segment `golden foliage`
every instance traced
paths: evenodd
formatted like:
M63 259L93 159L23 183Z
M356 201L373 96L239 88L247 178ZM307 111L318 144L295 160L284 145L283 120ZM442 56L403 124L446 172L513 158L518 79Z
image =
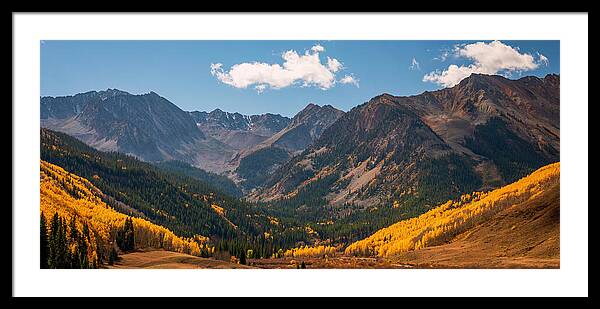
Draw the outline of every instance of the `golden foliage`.
M62 217L70 219L75 216L77 228L81 230L85 221L89 225L92 235L92 243L98 243L98 248L91 246L90 261L97 260L99 250L106 253L115 241L117 230L123 227L127 215L117 212L101 200L102 192L86 179L70 173L60 167L41 160L40 179L40 211L44 213L49 221L56 212ZM204 242L207 238L198 234L193 239L181 238L168 229L141 218L132 217L134 229L135 248L162 248L166 250L195 255L199 255L201 248L205 247Z
M224 208L223 208L216 204L212 204L211 207L215 212L221 216L223 216L225 215L225 211Z
M426 247L440 244L449 241L455 236L469 228L489 218L501 210L526 201L537 196L549 188L558 184L560 176L560 163L555 163L543 167L516 182L487 193L477 192L461 196L459 200L454 202L451 200L417 217L399 222L378 231L369 237L351 244L345 250L346 254L358 256L389 256L401 252L420 249Z
M279 221L278 220L276 217L269 216L267 217L270 223L274 225L279 225Z
M318 246L302 246L298 248L294 248L286 250L283 255L286 257L330 257L335 255L337 251L335 247L327 245L327 246L320 245Z

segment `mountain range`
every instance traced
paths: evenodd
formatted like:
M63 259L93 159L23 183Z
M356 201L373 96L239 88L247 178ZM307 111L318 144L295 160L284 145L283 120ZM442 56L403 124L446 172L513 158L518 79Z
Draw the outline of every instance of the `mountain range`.
M72 96L41 98L41 123L43 127L69 134L99 150L125 153L150 162L182 161L201 169L227 176L243 188L248 200L264 202L297 201L291 208L302 208L307 195L320 206L331 208L335 216L346 216L352 212L387 203L410 208L414 205L433 205L464 192L493 189L513 181L548 163L559 161L560 146L559 105L559 76L551 74L543 78L528 76L513 81L501 76L474 74L453 87L412 96L379 95L345 113L329 105L309 104L291 119L277 114L245 115L217 110L210 112L187 112L155 93L135 95L119 90L93 91Z
M195 111L185 112L166 99L153 92L147 94L135 95L116 89L108 89L104 91L92 91L71 96L41 98L41 126L71 135L100 151L114 151L131 155L145 161L156 162L181 161L210 172L227 173L230 177L251 187L261 183L253 178L256 173L266 171L261 167L259 172L250 163L265 156L269 157L267 171L274 169L317 139L326 127L333 123L343 112L328 105L322 107L309 103L306 108L292 119L276 114L247 115L225 112L219 109L208 112Z

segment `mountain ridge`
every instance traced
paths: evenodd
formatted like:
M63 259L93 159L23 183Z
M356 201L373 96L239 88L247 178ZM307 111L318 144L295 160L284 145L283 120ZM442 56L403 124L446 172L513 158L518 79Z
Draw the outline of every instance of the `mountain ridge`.
M154 92L138 95L134 95L119 90L109 89L105 91L93 91L73 96L57 97L42 97L41 102L41 126L72 135L99 150L116 151L132 155L146 161L155 162L170 160L181 160L210 171L220 172L228 168L227 162L234 153L233 149L225 144L204 134L196 125L190 116L171 102Z
M249 148L259 144L284 128L288 125L290 119L277 114L268 113L257 115L244 115L236 112L234 113L225 112L219 109L216 109L210 112L205 112L195 111L189 112L199 129L203 132L237 150Z

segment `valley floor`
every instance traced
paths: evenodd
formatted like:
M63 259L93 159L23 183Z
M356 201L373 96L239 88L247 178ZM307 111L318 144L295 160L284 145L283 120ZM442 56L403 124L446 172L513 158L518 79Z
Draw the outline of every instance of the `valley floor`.
M306 258L249 259L249 265L242 265L214 259L197 257L185 254L161 250L143 251L124 254L114 265L104 267L111 269L247 269L251 268L258 269L296 269L301 262L305 263L307 269L392 269L457 268L559 268L559 258L545 258L524 256L520 257L509 257L496 254L492 255L477 248L473 248L461 242L456 242L451 244L433 247L411 252L391 258L368 258L340 256L326 259L310 257ZM466 250L471 250L470 254L464 254Z
M319 258L288 258L266 259L249 259L247 266L209 258L203 258L180 253L161 250L138 250L138 251L121 255L119 260L113 265L104 267L111 269L242 269L254 268L267 269L295 269L298 264L304 261L307 268L389 268L408 268L411 266L391 263L390 261L379 258L336 257L327 259Z
M415 268L419 269L434 268L440 269L451 268L559 268L559 258L509 257L497 256L491 257L484 253L479 252L475 254L463 255L464 250L470 250L457 243L456 244L434 247L408 253L391 259L377 258L337 257L325 259L321 258L289 258L267 259L251 259L248 266L213 259L201 258L184 254L166 251L147 251L130 253L122 255L120 260L112 266L105 266L110 269L252 269L294 269L303 261L308 269L406 269Z
M249 266L214 259L197 257L185 254L160 250L138 251L122 255L120 260L114 265L107 268L168 268L172 269L227 268L296 269L303 261L307 269L350 268L366 269L379 268L391 269L396 268L560 268L559 220L560 216L560 187L556 186L536 198L507 208L484 222L458 235L449 243L406 252L388 258L370 257L354 257L341 255L328 258L305 257L268 259L248 259Z
M258 260L254 259L249 260L249 261L253 267L268 269L296 269L301 262L305 263L307 269L393 269L412 268L412 266L407 264L397 263L387 259L379 258L367 258L357 257L337 256L339 257L327 258L317 258L313 257L293 258L261 259Z
M111 266L106 266L106 268L119 269L139 268L146 269L220 269L243 268L251 268L247 266L214 259L204 258L194 256L175 252L160 250L142 250L134 252L122 254L117 262Z

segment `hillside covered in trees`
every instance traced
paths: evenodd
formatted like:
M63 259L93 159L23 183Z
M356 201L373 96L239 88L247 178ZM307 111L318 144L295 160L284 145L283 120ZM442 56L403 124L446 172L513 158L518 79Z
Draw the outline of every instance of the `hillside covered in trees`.
M285 250L308 238L304 229L298 229L296 223L288 219L284 222L274 217L261 205L250 204L217 189L196 177L195 171L174 163L158 167L120 153L98 151L65 134L41 128L41 159L85 180L98 189L98 196L101 201L117 212L136 218L143 219L168 229L181 238L193 238L200 234L208 239L208 244L215 250L202 252L203 255L214 255L229 260L230 254L240 259L250 251L253 257L267 257L283 255ZM53 212L45 215L53 216Z
M117 153L100 152L65 134L42 129L41 134L41 159L61 167L88 180L102 191L104 202L121 212L144 218L168 228L181 236L192 237L197 234L227 238L239 233L258 234L268 230L270 221L250 205L228 195L206 183L189 176L167 172L132 157ZM217 205L225 210L226 218L214 211L212 205Z
M495 226L495 232L487 231L483 236L494 238L492 245L509 251L521 241L527 244L525 250L512 253L527 256L528 251L543 243L550 257L558 258L559 205L560 163L555 163L543 167L529 175L511 184L487 193L479 192L463 195L456 201L449 201L415 218L401 221L380 230L365 239L349 245L345 250L346 254L356 256L368 256L391 257L407 252L442 245L458 239L476 238L477 232L487 225L501 224L499 222L511 222L508 224ZM502 235L510 235L505 237L508 244L505 248L501 243ZM530 226L527 234L519 231ZM468 255L470 250L460 250L464 255Z
M118 252L130 251L139 248L160 248L177 252L200 256L203 250L206 254L214 249L205 244L207 238L202 235L196 235L192 238L179 237L168 229L152 223L145 219L130 216L117 212L101 200L102 192L88 181L55 165L42 161L40 167L40 206L41 216L40 230L41 248L41 268L94 268L106 262L112 264Z
M493 191L464 194L457 200L449 201L431 209L426 205L408 210L393 203L389 205L374 205L361 212L349 212L341 217L337 216L347 207L351 209L353 205L341 205L332 213L314 205L319 205L319 186L312 185L305 188L293 199L266 203L249 203L213 187L202 180L205 175L194 177L194 170L186 166L171 163L159 167L122 154L99 152L64 134L41 129L41 235L42 268L91 268L114 262L119 254L138 249L153 248L246 264L248 260L271 258L286 259L345 258L358 256L392 259L402 254L442 245L452 241L505 210L546 195L548 190L558 191L560 163L551 164L516 182Z

